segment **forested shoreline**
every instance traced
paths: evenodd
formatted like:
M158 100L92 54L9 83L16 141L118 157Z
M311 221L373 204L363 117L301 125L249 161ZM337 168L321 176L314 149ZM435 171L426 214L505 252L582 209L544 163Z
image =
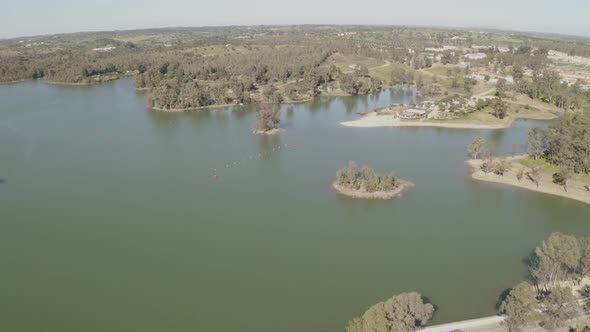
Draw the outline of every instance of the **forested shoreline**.
M440 75L423 72L437 63L446 66L467 63L465 70L477 66L493 67L494 71L514 75L518 92L565 109L580 108L590 101L588 94L580 93L579 87L561 84L557 75L548 67L547 50L553 49L573 55L590 56L590 41L581 38L545 37L492 31L474 33L467 30L396 27L346 26L263 26L254 27L181 28L71 34L0 40L0 83L43 78L46 82L76 84L93 84L130 76L135 77L135 88L145 90L149 107L162 110L193 109L216 105L294 102L309 100L317 95L361 95L375 93L394 85L415 85L421 94L435 99L461 91L470 93L474 82L463 77L463 70L450 71ZM485 57L464 62L465 49L475 44L490 46L481 50ZM500 50L497 46L500 40L507 45L507 50ZM442 45L452 45L441 51L435 50ZM525 75L527 70L534 72L530 77Z

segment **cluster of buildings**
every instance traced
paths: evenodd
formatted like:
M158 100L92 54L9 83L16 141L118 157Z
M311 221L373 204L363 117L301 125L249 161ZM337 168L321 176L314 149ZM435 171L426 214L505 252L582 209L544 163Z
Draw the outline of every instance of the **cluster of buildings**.
M109 46L111 45L99 48L94 48L93 51L100 52L108 52L113 50L117 48L114 46Z
M439 52L437 53L449 51L455 50L459 49L455 46L443 46L441 47L437 47L439 48L433 47L425 48L425 51L430 52Z
M341 32L343 33L338 33L338 36L342 37L347 36L352 36L357 34L357 32Z
M584 90L590 90L590 73L588 72L569 71L565 70L561 70L559 73L561 78L561 83L565 83L569 85L574 85L572 84L580 83L580 88Z
M507 84L513 84L514 80L513 76L509 75L501 75L490 72L486 70L480 70L476 72L475 72L470 75L463 76L466 78L470 78L479 81L486 81L489 83L496 84L500 79L504 79L505 80Z
M553 50L548 51L548 58L555 61L561 62L565 62L577 64L583 64L590 65L590 58L583 57L579 56L571 56L566 53Z
M44 45L46 43L44 42L32 42L34 43L27 43L27 44L23 46L27 48L38 46ZM24 41L22 40L20 40L19 43L24 43ZM30 40L28 41L30 42Z
M470 60L478 60L486 58L488 56L484 53L468 53L470 54L465 54L464 57Z

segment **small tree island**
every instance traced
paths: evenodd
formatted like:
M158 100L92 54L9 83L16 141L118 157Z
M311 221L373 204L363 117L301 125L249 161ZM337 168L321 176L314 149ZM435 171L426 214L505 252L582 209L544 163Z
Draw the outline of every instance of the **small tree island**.
M280 110L272 108L267 108L259 110L256 114L257 124L257 128L255 131L256 134L270 134L268 135L276 134L283 130L279 127L280 123Z
M336 178L332 185L337 192L355 198L382 199L391 199L401 195L402 191L415 185L412 183L398 178L391 173L378 174L371 168L367 166L362 166L359 171L355 162L351 161L348 166L337 171Z

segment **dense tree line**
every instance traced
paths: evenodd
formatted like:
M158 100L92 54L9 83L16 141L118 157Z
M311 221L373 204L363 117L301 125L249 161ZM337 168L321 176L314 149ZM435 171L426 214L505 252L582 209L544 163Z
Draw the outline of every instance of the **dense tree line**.
M162 29L74 34L0 41L0 82L42 78L52 82L75 83L96 83L135 74L137 88L146 89L152 107L165 109L174 108L192 108L216 104L245 103L256 101L275 102L279 100L304 100L320 94L331 86L338 86L347 94L364 94L379 92L386 83L369 75L366 67L351 73L343 73L326 62L334 52L389 61L407 69L393 73L389 83L398 84L416 83L424 95L435 96L440 94L442 86L435 81L426 85L423 78L416 76L413 70L431 67L433 59L424 48L445 45L468 47L473 44L490 44L495 37L505 35L501 33L473 33L468 31L396 27L318 26L223 27ZM590 53L590 45L580 40L563 40L509 35L511 39L519 38L518 45L511 48L512 52L500 53L496 47L485 50L488 55L483 61L502 67L529 68L541 72L547 60L547 48L578 54ZM531 80L522 80L519 89L537 99L546 100L564 108L575 108L583 102L584 96L569 88L554 84L553 77L539 74ZM460 59L460 52L447 51L442 54L442 63L457 63ZM464 85L466 91L471 89L467 81Z
M590 287L582 288L577 295L570 286L576 285L590 273L590 237L577 237L560 233L553 233L536 248L527 260L529 269L530 282L525 281L510 289L499 308L501 313L507 314L506 324L511 331L519 331L526 327L541 325L547 330L551 331L568 326L571 319L575 318L588 311L588 307L585 303L590 293Z
M434 305L425 302L421 295L415 292L399 294L383 302L378 303L372 306L360 317L355 318L349 322L346 328L346 332L409 332L414 331L423 326L431 319L434 312Z
M337 171L337 184L342 187L354 190L368 192L370 193L380 191L390 191L399 186L399 181L392 173L378 174L371 168L367 166L362 166L359 171L355 162L351 161L348 166Z
M535 128L529 131L528 142L528 153L537 158L543 157L552 164L577 173L590 173L590 114L586 112L567 114L546 129L542 128Z
M539 100L567 110L571 109L573 110L582 108L590 103L590 93L586 91L581 90L577 84L569 85L565 83L561 83L559 74L553 71L534 72L532 79L523 78L518 80L516 86L516 90L529 96L530 98Z

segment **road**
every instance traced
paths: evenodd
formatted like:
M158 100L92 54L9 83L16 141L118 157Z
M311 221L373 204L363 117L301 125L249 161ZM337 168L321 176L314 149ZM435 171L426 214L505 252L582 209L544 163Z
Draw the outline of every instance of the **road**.
M471 96L478 99L482 97L490 94L496 90L497 89L494 88L487 90L478 94Z
M460 330L466 332L507 332L508 330L500 324L504 319L504 317L498 316L492 316L483 318L452 323L428 327L419 332L449 332L455 330Z
M391 64L391 62L387 60L383 60L386 62L384 64L379 66L373 67L368 69L369 71L378 69L390 66ZM355 72L354 68L353 70L342 71L344 72L342 73L349 74Z

